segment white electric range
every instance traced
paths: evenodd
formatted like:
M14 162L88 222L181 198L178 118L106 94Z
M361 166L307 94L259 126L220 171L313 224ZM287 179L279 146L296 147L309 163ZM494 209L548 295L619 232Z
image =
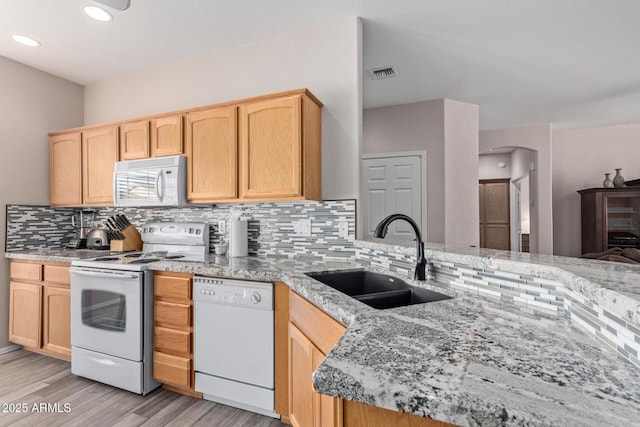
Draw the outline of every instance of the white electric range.
M155 223L146 225L140 230L143 243L142 252L115 254L88 259L73 261L71 265L71 315L72 373L140 394L146 394L160 385L152 379L153 325L153 274L148 270L151 263L165 259L185 261L203 261L209 252L209 226L203 223Z

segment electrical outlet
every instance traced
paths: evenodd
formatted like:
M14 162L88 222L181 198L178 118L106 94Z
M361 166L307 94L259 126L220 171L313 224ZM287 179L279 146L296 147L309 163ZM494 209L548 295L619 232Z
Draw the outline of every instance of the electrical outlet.
M222 234L226 234L226 224L225 220L218 220L218 233Z
M311 220L309 219L300 219L294 223L294 231L297 235L304 236L311 236Z
M339 237L342 238L348 238L348 222L344 221L339 221L338 224Z
M301 221L300 219L301 227L301 234L304 236L311 236L311 220L309 219L302 219Z

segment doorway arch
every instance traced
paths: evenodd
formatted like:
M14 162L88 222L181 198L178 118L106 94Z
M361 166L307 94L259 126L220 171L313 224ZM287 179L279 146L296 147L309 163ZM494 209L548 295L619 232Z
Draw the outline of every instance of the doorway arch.
M540 124L501 129L486 130L480 131L479 148L479 153L489 153L506 148L510 150L527 149L535 152L535 159L530 168L530 191L532 200L530 226L531 231L530 252L544 254L553 254L553 224L552 201L551 124Z

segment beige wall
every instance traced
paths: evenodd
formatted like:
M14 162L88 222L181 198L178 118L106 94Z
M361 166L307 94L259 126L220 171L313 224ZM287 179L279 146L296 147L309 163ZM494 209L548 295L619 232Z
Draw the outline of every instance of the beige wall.
M445 243L445 205L444 201L445 193L444 178L445 174L444 165L444 99L378 108L368 109L363 112L363 154L373 154L394 152L427 150L427 227L422 233L425 240L430 242Z
M444 145L445 153L445 244L463 247L474 246L479 246L479 214L478 167L479 109L476 105L445 99Z
M0 236L0 244L5 248L6 222L5 204L49 204L49 154L47 133L53 130L81 126L83 114L83 87L76 84L23 65L0 56L0 116L2 120L0 132L0 220L3 230ZM0 264L0 349L8 345L8 261L4 259Z
M458 216L462 212L478 212L477 174L478 166L478 113L477 106L443 99L364 110L363 115L363 154L370 154L427 150L427 229L422 232L428 242L468 245L479 238L476 223L474 231L470 233L460 222ZM467 174L468 169L475 171L475 177ZM474 224L466 217L465 224Z
M556 131L553 132L553 153L554 165L553 169L554 239L555 254L573 256L581 256L581 223L580 196L576 191L587 188L602 187L605 172L610 172L614 176L614 168L622 168L622 175L628 180L640 178L640 124L614 126Z
M537 151L537 159L535 163L535 167L530 176L530 196L534 202L531 208L531 252L546 254L553 254L553 232L554 226L552 208L552 150L551 124L538 124L509 128L480 131L479 148L480 152L487 152L490 148L509 147L521 147Z
M357 17L223 52L190 59L185 61L87 86L85 90L85 125L168 111L303 87L307 88L323 102L323 199L358 198L358 191L362 117L361 22Z
M479 180L494 179L511 179L511 153L504 153L502 154L483 154L479 156ZM505 167L503 168L499 167L499 162L505 162Z

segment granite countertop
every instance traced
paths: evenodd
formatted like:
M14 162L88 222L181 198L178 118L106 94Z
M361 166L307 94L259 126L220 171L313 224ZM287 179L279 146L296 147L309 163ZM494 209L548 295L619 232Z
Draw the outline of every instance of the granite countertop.
M520 306L484 298L438 282L410 283L450 295L454 299L387 310L375 310L301 273L303 272L358 268L356 263L311 261L256 257L234 258L212 256L204 263L165 261L150 264L151 269L224 277L271 281L282 281L348 327L346 333L315 372L313 382L321 393L424 416L464 426L509 425L634 425L640 420L640 385L637 367L620 357L611 349L566 317L529 313ZM71 262L72 258L52 251L47 253L10 253L6 257ZM481 254L462 254L454 256L484 258ZM390 274L394 274L377 268L366 268Z

